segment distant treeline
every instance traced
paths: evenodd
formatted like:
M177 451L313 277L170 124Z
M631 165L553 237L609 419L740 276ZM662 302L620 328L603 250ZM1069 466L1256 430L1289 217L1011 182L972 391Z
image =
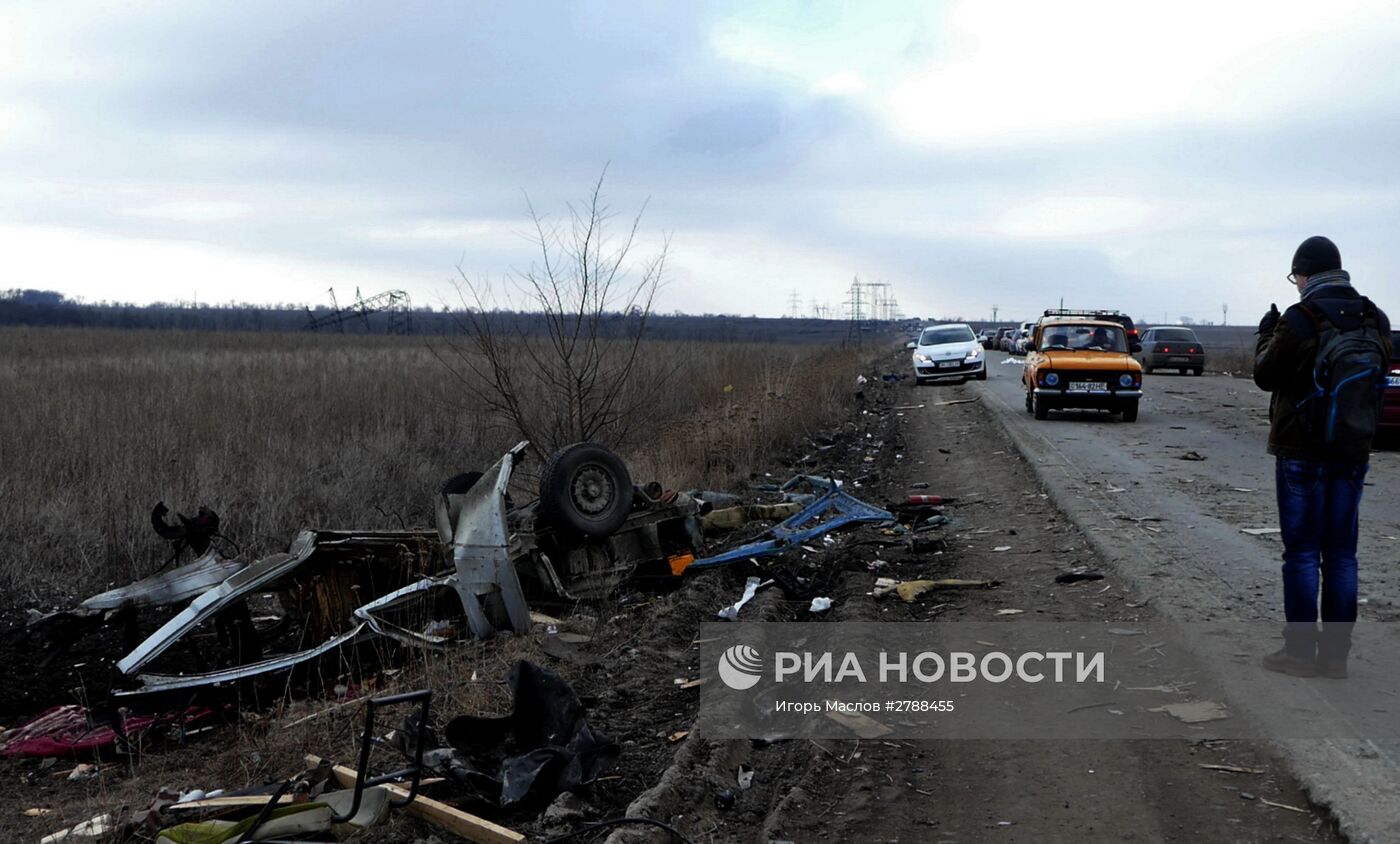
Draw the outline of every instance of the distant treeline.
M337 311L327 307L308 308L294 305L258 305L237 303L220 305L154 303L148 305L76 302L52 290L11 290L0 292L0 326L52 326L82 328L292 332L304 331L313 318L323 319ZM715 315L653 314L648 317L647 337L665 340L765 341L835 343L871 337L874 326L865 326L865 331L853 332L846 321L797 318L770 318ZM348 313L338 325L318 328L322 332L431 335L462 334L466 328L464 312L415 308L364 314ZM490 315L500 330L530 334L542 328L539 316L527 313L499 312ZM620 336L627 333L637 317L619 312L608 321Z

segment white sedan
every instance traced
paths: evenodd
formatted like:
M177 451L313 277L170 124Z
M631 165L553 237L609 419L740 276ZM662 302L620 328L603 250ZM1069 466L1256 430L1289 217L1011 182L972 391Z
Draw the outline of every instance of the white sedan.
M987 376L984 350L968 324L955 323L929 326L924 328L913 345L912 362L917 382L921 384L943 379L956 378L964 381L970 379L985 380Z

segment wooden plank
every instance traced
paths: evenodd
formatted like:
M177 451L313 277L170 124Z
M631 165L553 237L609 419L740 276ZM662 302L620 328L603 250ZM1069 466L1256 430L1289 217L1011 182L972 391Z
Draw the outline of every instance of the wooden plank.
M270 794L262 795L231 795L172 804L164 809L165 812L193 812L201 810L235 809L246 808L262 808L268 801ZM420 787L424 787L445 781L443 777L421 779ZM295 801L297 795L285 794L278 799L278 805L290 804ZM314 803L314 797L305 801Z
M406 809L407 813L423 819L467 840L481 844L525 844L527 838L522 834L419 794ZM333 765L331 771L343 787L352 788L359 777L354 769L341 765ZM387 783L380 785L396 797L406 797L409 790L399 785ZM315 755L306 755L305 760L309 767L317 767L323 761Z

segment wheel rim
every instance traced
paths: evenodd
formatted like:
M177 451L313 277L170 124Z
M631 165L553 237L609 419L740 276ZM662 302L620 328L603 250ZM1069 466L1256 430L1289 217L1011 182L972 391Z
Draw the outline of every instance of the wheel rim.
M595 517L609 509L616 496L616 490L611 476L599 466L595 464L587 464L577 471L570 486L570 496L574 506L581 513L590 517Z

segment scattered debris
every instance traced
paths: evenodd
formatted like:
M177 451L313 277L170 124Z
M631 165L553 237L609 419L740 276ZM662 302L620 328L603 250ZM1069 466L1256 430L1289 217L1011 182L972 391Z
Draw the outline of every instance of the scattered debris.
M357 791L348 789L324 793L313 800L273 808L265 814L239 821L211 820L180 824L166 828L156 837L156 844L215 844L245 840L264 840L324 833L351 834L375 826L386 818L390 809L391 793L381 785ZM244 838L255 830L256 838Z
M1189 461L1204 461L1208 458L1193 450L1189 450L1178 456L1178 459Z
M1006 608L1008 609L1001 609L996 611L996 615L1001 616L1005 616L1022 614L1026 611L1022 609Z
M1197 701L1170 704L1146 710L1150 712L1163 712L1185 723L1192 724L1228 719L1229 715L1224 704L1215 701L1201 700Z
M740 764L738 768L736 779L739 790L748 790L752 787L754 775L754 771L752 767L747 764Z
M998 546L991 549L995 552L999 553L1008 551L1012 550L1012 546Z
M81 840L98 840L104 838L115 830L115 821L112 814L105 813L93 817L88 820L71 827L40 838L40 844L56 844L60 842L65 842Z
M1106 577L1103 573L1095 571L1079 570L1072 570L1056 576L1055 582L1065 584L1070 584L1087 581L1097 581L1102 580Z
M737 620L741 608L752 599L760 587L767 584L758 577L748 577L746 581L744 591L740 599L733 604L720 610L716 615L721 619L729 621Z
M799 503L783 503L781 504L761 504L730 507L711 511L701 517L701 525L705 531L732 530L742 527L750 522L760 520L781 521L801 513L802 507Z
M1263 536L1268 535L1281 534L1281 528L1261 527L1259 528L1242 528L1241 532L1248 535L1255 536Z
M586 719L583 706L570 685L556 673L524 660L513 663L505 679L513 697L510 714L491 716L462 715L449 721L444 733L449 746L424 753L424 765L435 774L452 778L480 802L508 809L526 802L548 802L564 791L572 791L594 780L614 765L622 749L608 737L594 731Z
M0 734L0 756L16 757L72 757L78 755L92 755L117 745L120 738L124 747L139 743L145 735L158 728L175 727L180 732L214 720L214 711L208 708L190 706L186 710L158 715L144 715L125 712L116 713L117 721L108 723L97 720L90 711L76 704L68 704L50 708L26 724ZM70 778L78 779L91 775L76 768Z
M406 812L467 840L484 844L525 844L527 837L505 827L424 796L418 794L405 808ZM353 788L360 776L358 770L335 764L331 769L332 774L343 788ZM409 791L400 786L386 783L379 786L398 799L407 798ZM307 756L304 761L312 767L320 766L322 760L315 756Z
M1223 764L1210 764L1202 763L1198 766L1203 769L1221 772L1231 773L1252 774L1256 775L1265 773L1265 769Z
M997 581L991 580L941 579L939 580L919 580L900 582L895 586L895 590L901 600L907 603L913 602L928 591L946 589L978 588L982 589L996 587Z
M826 540L831 538L824 535L848 525L864 522L892 522L896 520L890 512L870 505L836 488L832 488L820 498L803 508L800 512L768 530L767 538L744 544L717 554L696 560L688 569L699 570L728 564L737 560L779 553L820 536Z
M832 605L832 600L828 597L814 597L809 607L809 612L814 613L820 613L828 611Z
M1283 809L1298 813L1304 814L1308 813L1306 809L1276 802L1269 800L1266 798L1260 798L1260 802L1271 807Z
M893 729L876 721L863 713L829 710L824 712L825 716L849 730L861 739L877 739L893 733Z

